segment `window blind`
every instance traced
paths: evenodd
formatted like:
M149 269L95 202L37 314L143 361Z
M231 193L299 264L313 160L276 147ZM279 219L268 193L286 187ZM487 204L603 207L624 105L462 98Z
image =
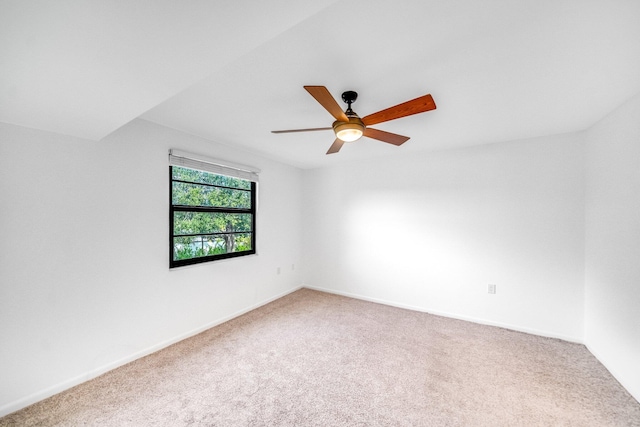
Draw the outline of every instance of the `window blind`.
M187 168L200 170L226 176L243 179L255 182L258 182L260 170L254 167L244 165L200 155L186 152L180 150L172 149L169 152L169 164L172 166L178 166Z

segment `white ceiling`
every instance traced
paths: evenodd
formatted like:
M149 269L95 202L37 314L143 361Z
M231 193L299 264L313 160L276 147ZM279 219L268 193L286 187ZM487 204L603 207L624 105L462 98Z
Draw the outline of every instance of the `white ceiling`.
M226 144L240 146L305 169L359 159L417 151L450 148L584 130L640 91L640 0L457 0L295 0L173 1L163 0L96 1L0 0L0 121L97 140L138 117ZM276 135L269 130L331 126L332 118L301 86L325 85L338 100L345 89L360 93L354 108L360 117L430 92L439 107L434 111L374 126L380 129L412 137L401 148L366 138L344 146L340 154L324 155L334 138L331 131Z

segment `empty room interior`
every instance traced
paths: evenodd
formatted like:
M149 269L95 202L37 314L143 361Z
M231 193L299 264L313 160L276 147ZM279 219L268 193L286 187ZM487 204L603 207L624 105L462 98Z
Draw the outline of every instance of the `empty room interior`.
M7 0L0 5L0 425L140 425L135 411L155 425L550 425L640 425L640 3L636 0L539 1L307 0L179 2L24 1ZM186 389L225 395L167 397L186 375L182 363L197 356L200 371ZM222 202L192 202L185 187L199 194L232 194ZM164 381L122 398L151 377Z

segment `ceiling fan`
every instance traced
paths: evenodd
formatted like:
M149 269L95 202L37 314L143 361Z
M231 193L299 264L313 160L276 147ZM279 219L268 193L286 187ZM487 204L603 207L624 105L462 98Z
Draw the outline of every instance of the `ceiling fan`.
M351 105L356 101L358 94L353 91L347 91L342 94L342 100L349 106L344 112L325 86L304 86L304 87L336 120L331 127L284 130L271 131L276 134L283 133L317 131L333 129L337 137L326 154L330 154L338 152L345 142L355 141L364 136L398 146L410 139L409 137L383 131L369 127L376 124L436 109L435 102L430 94L425 95L380 111L361 118L352 110Z

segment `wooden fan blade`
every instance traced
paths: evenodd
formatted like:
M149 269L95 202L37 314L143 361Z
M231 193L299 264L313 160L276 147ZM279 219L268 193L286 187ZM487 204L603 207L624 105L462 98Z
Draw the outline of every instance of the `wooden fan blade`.
M411 139L408 137L371 128L366 128L363 135L370 138L378 140L398 146Z
M272 131L270 132L276 134L285 133L306 132L314 131L331 130L332 130L332 127L324 127L322 128L312 128L302 129L282 130L278 130Z
M369 115L362 119L363 123L367 126L376 124L416 114L432 110L436 108L435 102L430 94L420 97Z
M337 138L336 139L333 143L329 149L326 154L328 154L337 153L342 147L344 143L345 142Z
M340 106L335 100L326 87L322 86L303 86L336 120L346 122L350 121Z

